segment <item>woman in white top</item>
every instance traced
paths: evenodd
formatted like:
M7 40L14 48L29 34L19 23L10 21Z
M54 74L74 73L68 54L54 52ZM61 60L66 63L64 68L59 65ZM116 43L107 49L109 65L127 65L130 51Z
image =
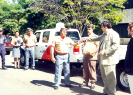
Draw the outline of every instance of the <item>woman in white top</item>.
M12 39L11 45L13 46L12 57L14 57L14 65L15 65L14 69L16 69L17 67L17 63L18 61L18 70L20 67L20 54L21 50L20 46L22 46L23 41L21 37L19 37L19 32L17 30L15 33L15 38Z

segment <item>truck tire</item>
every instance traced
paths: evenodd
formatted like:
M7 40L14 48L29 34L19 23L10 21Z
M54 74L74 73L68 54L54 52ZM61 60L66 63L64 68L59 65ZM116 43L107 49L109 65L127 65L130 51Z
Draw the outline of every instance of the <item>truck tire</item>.
M20 60L20 64L21 66L25 66L25 55L24 50L21 54Z
M10 55L10 51L6 51L6 55Z
M117 79L117 84L120 89L126 92L130 92L130 90L128 80L127 75L124 71L124 66L119 67L121 66L118 67L120 68L117 67L116 69L117 71L116 75Z
M21 66L25 66L25 54L24 50L22 50L20 60L20 64ZM31 66L31 58L29 58L29 66Z

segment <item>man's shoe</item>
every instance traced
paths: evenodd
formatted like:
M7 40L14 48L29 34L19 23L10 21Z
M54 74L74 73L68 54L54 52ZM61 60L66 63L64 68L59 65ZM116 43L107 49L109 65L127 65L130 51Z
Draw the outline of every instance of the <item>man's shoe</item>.
M28 70L28 68L23 69L26 70Z
M35 70L35 68L32 68L32 70Z
M54 86L54 89L57 90L58 88L58 86Z
M71 85L65 85L65 87L73 88L73 86Z
M4 70L6 70L8 69L4 66L2 66L3 71Z
M97 94L100 95L107 95L109 94L99 93L101 94Z
M81 84L80 83L79 87L83 87L87 85Z
M91 86L90 88L91 90L95 88L95 86Z

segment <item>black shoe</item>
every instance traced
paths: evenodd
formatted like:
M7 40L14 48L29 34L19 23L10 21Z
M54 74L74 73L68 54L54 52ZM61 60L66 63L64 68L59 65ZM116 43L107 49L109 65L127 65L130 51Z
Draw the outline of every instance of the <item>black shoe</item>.
M28 68L23 69L26 70L28 70Z
M14 69L17 69L17 67L14 67Z
M80 83L79 87L83 87L87 85L81 84Z
M8 69L4 66L2 66L3 71L4 70L6 70Z
M32 68L32 70L35 70L35 68Z
M91 86L90 88L91 90L95 88L95 86Z
M71 85L65 85L66 87L73 88L73 86Z
M99 93L101 94L97 94L100 95L107 95L109 94Z
M58 88L58 86L54 86L54 89L57 90Z

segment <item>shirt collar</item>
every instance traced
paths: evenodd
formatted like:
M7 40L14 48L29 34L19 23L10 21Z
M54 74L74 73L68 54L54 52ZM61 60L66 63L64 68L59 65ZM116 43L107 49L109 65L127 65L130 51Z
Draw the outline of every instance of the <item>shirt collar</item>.
M110 30L109 28L107 33L103 33L107 35L112 31L113 31L112 27Z

